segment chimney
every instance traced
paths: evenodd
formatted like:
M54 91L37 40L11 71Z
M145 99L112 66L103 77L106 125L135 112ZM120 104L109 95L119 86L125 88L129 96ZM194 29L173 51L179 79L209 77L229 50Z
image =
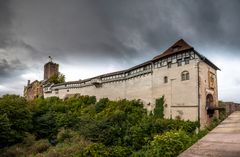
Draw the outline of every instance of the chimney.
M28 80L27 85L30 85L30 80Z

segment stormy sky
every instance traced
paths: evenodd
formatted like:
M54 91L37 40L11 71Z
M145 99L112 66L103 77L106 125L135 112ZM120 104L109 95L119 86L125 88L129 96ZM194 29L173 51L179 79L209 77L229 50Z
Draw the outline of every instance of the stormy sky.
M43 66L48 60L48 56L52 56L54 61L60 64L60 70L66 77L67 81L82 79L109 72L125 69L148 60L159 54L178 40L182 38L195 48L199 52L211 60L222 70L218 72L219 94L219 99L226 101L233 101L240 102L240 98L238 95L240 87L240 30L240 1L236 0L229 1L225 0L151 0L79 0L0 0L0 95L8 93L22 94L24 86L29 78L32 82L36 79L43 80Z

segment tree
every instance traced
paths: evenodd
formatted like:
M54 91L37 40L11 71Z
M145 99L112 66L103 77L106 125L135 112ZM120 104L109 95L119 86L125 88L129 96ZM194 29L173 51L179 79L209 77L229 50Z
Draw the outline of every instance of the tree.
M57 84L60 83L64 83L65 81L65 75L61 74L57 74L59 75L54 75L50 77L48 81L51 83Z
M4 96L0 98L0 130L1 134L0 139L0 147L2 147L21 141L25 135L25 131L26 132L30 130L32 126L31 117L31 113L27 107L27 103L25 99L22 97L15 95L4 95Z

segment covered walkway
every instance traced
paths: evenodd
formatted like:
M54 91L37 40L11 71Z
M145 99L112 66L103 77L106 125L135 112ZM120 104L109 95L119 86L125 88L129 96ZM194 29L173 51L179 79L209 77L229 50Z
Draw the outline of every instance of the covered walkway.
M214 129L209 133L192 146L184 152L178 156L181 157L240 157L240 111L237 111L233 113L226 119Z

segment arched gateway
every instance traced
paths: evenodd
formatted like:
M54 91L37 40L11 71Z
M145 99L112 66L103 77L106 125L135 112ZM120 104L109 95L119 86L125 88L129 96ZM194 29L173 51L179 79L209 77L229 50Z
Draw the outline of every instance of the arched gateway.
M213 96L212 94L208 94L206 98L206 107L207 113L209 117L213 117L215 106Z

